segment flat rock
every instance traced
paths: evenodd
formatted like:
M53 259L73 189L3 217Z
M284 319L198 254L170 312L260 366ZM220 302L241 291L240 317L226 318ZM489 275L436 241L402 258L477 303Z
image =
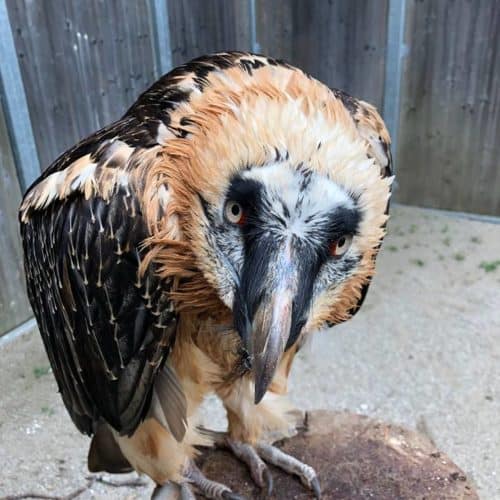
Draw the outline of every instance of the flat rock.
M348 500L375 499L442 500L479 499L478 495L462 470L457 466L425 436L397 426L373 420L367 417L348 412L314 411L308 414L305 427L295 437L276 443L283 451L314 467L319 476L322 488L322 499ZM249 498L262 498L262 492L252 481L245 467L228 452L223 450L210 450L200 457L199 466L208 477L225 484L236 492ZM284 473L275 467L271 467L274 479L273 499L306 499L314 496L302 486L299 480Z

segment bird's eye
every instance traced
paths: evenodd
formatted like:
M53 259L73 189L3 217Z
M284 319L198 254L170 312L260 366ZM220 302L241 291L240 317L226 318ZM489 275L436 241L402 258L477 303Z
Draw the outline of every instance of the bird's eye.
M346 253L351 245L352 241L352 235L346 235L341 237L330 245L330 252L332 256L336 257L340 257Z
M234 224L240 224L240 225L244 223L244 212L242 206L238 203L234 201L227 201L225 208L225 215L228 221Z

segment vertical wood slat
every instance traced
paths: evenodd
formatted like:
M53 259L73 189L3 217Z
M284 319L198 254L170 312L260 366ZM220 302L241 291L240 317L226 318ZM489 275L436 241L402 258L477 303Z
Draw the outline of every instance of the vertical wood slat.
M8 15L6 0L0 0L0 52L1 56L0 73L0 96L5 108L5 119L10 125L10 136L13 141L12 151L17 161L19 179L24 189L28 187L36 178L40 172L39 160L34 137L23 83Z
M18 229L17 212L21 198L21 194L16 171L12 149L10 145L3 109L0 105L0 253L1 257L0 264L0 336L29 318L32 314L25 292L21 247Z
M387 22L388 0L344 0L334 1L313 0L309 1L291 0L284 2L269 2L265 0L257 0L257 41L263 51L274 57L283 58L296 65L330 86L342 89L375 105L381 110L383 102L385 71L385 49L387 33Z
M46 167L63 151L85 136L121 116L141 92L157 78L153 25L151 21L151 4L148 0L104 2L93 0L82 2L70 0L53 0L46 2L33 2L26 0L7 0L9 15L27 96L36 141L42 167Z
M170 41L170 30L168 6L166 0L152 0L152 21L155 28L156 56L158 68L156 72L158 76L163 75L172 69L172 55Z
M399 126L400 93L403 59L406 54L407 48L404 42L404 36L406 12L406 0L389 0L389 4L387 24L387 39L383 109L383 116L387 127L391 135L392 151L395 158L398 146ZM396 172L397 165L393 164L393 171Z
M251 51L251 33L249 4L247 0L234 0L230 1L216 0L179 0L168 3L171 38L172 61L174 66L184 63L195 57L219 51L236 50Z
M498 50L500 43L500 0L468 0L407 1L406 40L409 49L404 70L401 93L399 155L398 167L399 189L396 197L400 202L423 206L495 215L500 215L500 170L498 160L500 156L500 60Z

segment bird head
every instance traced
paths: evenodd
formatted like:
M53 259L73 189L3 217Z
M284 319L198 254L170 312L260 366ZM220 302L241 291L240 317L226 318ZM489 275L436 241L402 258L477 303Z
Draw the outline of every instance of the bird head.
M165 149L169 167L152 173L165 181L172 195L170 210L180 218L176 230L189 244L189 251L206 284L198 294L214 294L232 313L235 328L250 357L255 383L255 402L260 402L272 380L279 361L286 350L300 343L311 332L346 320L358 309L374 271L375 258L384 234L391 180L387 173L389 169L388 134L377 112L369 105L335 92L295 68L263 65L250 74L237 66L207 75L203 90L177 109L172 116L184 125L185 136L169 141Z
M229 270L234 281L229 305L233 312L236 328L252 357L255 376L255 399L259 402L271 381L280 358L284 351L294 345L314 317L312 311L315 301L328 291L338 289L356 272L362 256L356 241L359 237L362 212L352 196L329 178L285 160L247 169L231 178L217 223L207 210L221 252L224 272ZM334 298L330 307L336 307Z

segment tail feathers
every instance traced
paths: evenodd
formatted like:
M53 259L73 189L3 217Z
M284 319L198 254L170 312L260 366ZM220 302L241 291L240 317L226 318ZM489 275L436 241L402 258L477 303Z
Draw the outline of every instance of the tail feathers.
M220 431L209 429L202 425L198 425L196 429L200 436L209 440L207 444L199 445L202 447L210 447L214 446L223 448L226 447L226 441L228 437L228 432Z
M132 466L124 456L111 431L107 424L102 424L98 426L96 431L92 438L88 455L88 468L90 472L99 472L103 471L111 473L127 473L133 470Z

